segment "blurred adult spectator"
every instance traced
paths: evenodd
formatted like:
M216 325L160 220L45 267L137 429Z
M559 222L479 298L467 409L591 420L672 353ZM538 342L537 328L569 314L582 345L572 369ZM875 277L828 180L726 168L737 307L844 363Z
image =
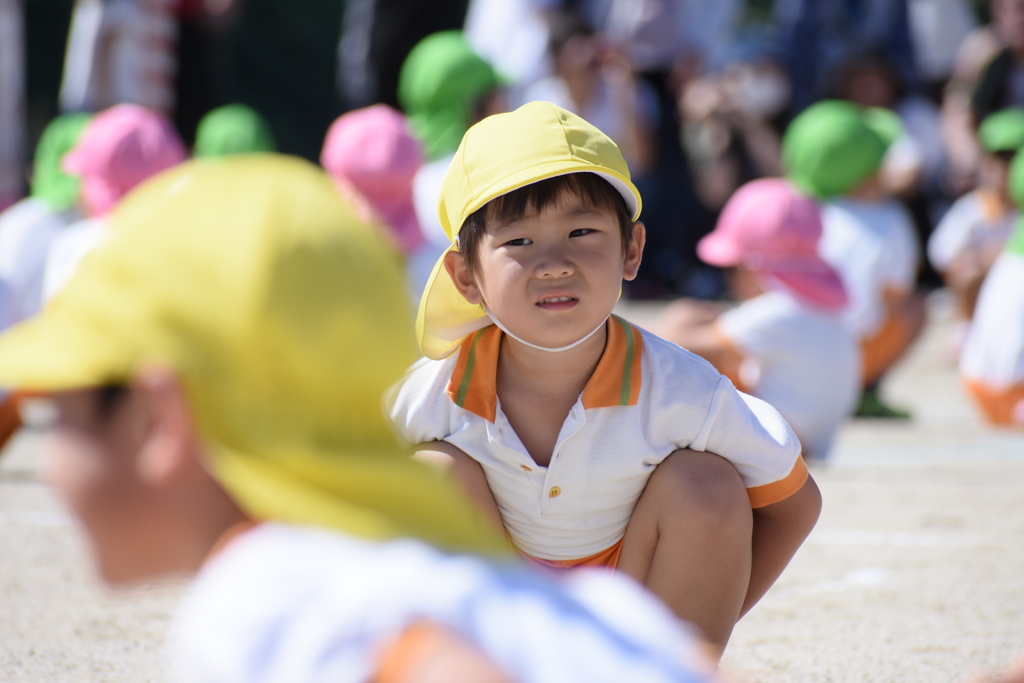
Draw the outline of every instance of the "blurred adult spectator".
M173 114L175 103L176 49L178 0L76 0L65 59L64 74L60 94L60 104L63 111L97 111L122 103L135 103L166 116Z
M549 25L551 12L566 4L561 0L470 0L464 31L467 40L474 50L510 80L508 96L512 108L516 108L532 99L524 91L536 82L552 73L554 66L549 52L550 36Z
M1024 0L994 0L992 8L996 34L1001 43L1001 49L984 65L971 98L971 112L975 126L988 115L995 111L1011 106L1024 105Z
M786 63L792 75L794 86L794 106L798 112L826 93L829 85L828 79L853 55L869 49L881 52L905 82L916 87L919 77L911 35L907 0L776 0L774 14L782 34L782 45L786 46Z
M23 18L20 0L0 0L0 211L14 203L23 192L23 148L25 133L24 43Z
M358 207L366 205L361 217L366 222L380 227L399 252L405 257L407 281L414 299L417 303L436 262L436 251L427 244L421 229L413 199L413 182L424 160L421 146L410 130L406 119L401 113L382 103L341 115L332 125L327 134L321 156L321 163L347 198Z
M937 101L941 98L942 89L954 71L958 52L963 42L978 26L968 0L908 0L909 22L915 60L925 92L930 99Z
M413 132L422 144L427 161L418 172L414 181L414 200L417 216L425 238L433 247L435 261L450 245L450 240L444 233L437 215L437 204L442 179L466 131L470 126L488 115L505 110L505 104L501 89L503 81L488 62L476 54L459 31L445 31L428 36L414 47L403 66L399 83L399 100L407 115Z
M524 101L549 101L584 118L615 141L628 164L632 175L643 176L650 172L653 159L654 131L658 112L656 96L649 84L634 77L630 61L621 53L598 37L589 23L579 12L561 10L552 16L550 22L550 51L555 73L525 89Z
M0 312L0 319L13 323L33 317L41 308L43 276L48 251L52 242L63 229L83 217L78 206L80 187L78 179L62 172L61 159L75 146L90 117L87 113L57 116L45 130L36 149L30 195L0 214L0 280L10 293L7 310Z
M354 109L381 102L393 107L399 107L398 92L401 68L407 56L416 44L429 35L446 30L461 30L465 22L468 0L347 0L332 5L344 5L341 39L338 45L337 60L337 84L344 109Z
M781 175L781 132L791 100L792 88L788 73L769 43L752 35L743 40L721 72L708 74L690 81L685 87L679 101L679 110L683 125L683 143L694 171L698 194L705 205L716 210L720 209L739 186L754 179Z
M878 176L886 151L898 135L899 123L892 111L878 109L866 110L850 102L830 100L817 103L797 116L787 130L783 142L783 158L788 176L800 189L823 200L823 236L820 247L822 257L839 272L850 300L844 315L848 326L862 344L864 392L858 414L874 417L908 417L903 413L886 406L878 396L877 386L887 370L903 354L924 328L924 299L914 292L920 254L912 221L904 208L885 193Z
M220 107L208 113L200 122L197 128L193 152L196 158L215 158L240 154L277 151L274 137L266 120L252 108L242 104L233 104Z
M1024 108L1012 108L989 115L977 131L980 145L984 152L979 162L979 187L958 199L942 219L928 243L928 257L956 297L960 313L965 320L972 319L980 288L985 276L1002 249L1019 215L1009 195L1008 178L1010 162L1016 152L1024 146Z
M74 148L62 160L62 171L81 179L81 203L87 218L68 227L55 237L48 252L43 283L43 300L47 301L58 295L76 271L81 260L107 237L106 217L129 191L148 178L185 160L188 153L175 130L165 118L143 107L131 104L121 104L99 113L89 121Z
M991 5L992 22L976 29L964 39L957 53L953 72L944 92L942 107L942 117L944 144L949 163L944 179L947 190L953 194L959 194L972 187L981 149L977 145L975 131L980 120L972 114L971 102L981 76L987 65L1007 44L1003 36L1020 32L1018 16L1019 12L1014 7L1015 0L993 0Z

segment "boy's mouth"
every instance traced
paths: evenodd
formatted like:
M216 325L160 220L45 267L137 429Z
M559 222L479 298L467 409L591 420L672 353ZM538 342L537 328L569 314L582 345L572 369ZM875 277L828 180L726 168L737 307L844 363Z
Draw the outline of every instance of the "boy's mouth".
M566 310L574 306L578 303L579 299L571 296L553 296L542 299L535 304L546 310Z

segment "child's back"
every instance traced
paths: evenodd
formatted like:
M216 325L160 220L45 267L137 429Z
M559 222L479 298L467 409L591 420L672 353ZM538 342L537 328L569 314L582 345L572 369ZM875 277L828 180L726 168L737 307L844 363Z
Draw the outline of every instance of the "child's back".
M835 433L842 422L853 413L860 391L860 353L852 335L837 314L809 306L787 292L779 290L768 292L747 301L719 317L716 326L744 355L745 361L740 367L739 379L743 388L775 407L788 422L800 439L806 457L824 458L829 452Z

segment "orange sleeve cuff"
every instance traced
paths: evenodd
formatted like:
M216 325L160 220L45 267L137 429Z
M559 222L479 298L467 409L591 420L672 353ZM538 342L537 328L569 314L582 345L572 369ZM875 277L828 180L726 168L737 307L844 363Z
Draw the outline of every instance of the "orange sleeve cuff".
M746 488L752 508L761 508L781 501L791 496L801 489L807 480L809 475L807 468L802 456L798 457L790 473L782 479L768 484Z

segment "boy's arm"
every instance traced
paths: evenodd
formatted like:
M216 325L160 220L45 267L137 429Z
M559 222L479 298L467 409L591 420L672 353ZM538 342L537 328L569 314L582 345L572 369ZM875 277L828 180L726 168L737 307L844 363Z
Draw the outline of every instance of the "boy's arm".
M741 610L741 617L756 604L779 577L815 525L821 511L821 495L812 477L808 475L806 482L795 494L779 502L753 509L753 520L751 574L747 594Z
M482 466L460 449L445 441L434 441L421 444L414 448L413 458L434 467L453 479L480 511L484 518L500 529L504 529L500 511L487 483Z

